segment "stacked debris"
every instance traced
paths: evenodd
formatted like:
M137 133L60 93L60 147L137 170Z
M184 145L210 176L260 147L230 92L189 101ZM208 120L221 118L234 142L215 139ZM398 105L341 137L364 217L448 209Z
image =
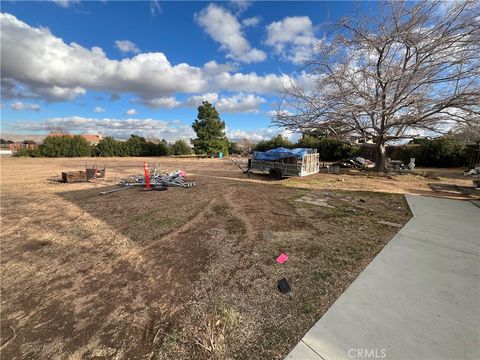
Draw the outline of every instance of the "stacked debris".
M162 173L156 165L153 170L149 176L150 185L154 187L182 187L187 188L196 186L196 182L186 182L186 172L178 170L170 173ZM144 175L136 175L130 177L126 179L122 179L119 183L119 185L127 187L138 186L146 186L146 179Z
M61 174L62 178L62 182L67 183L81 182L85 182L87 178L86 173L85 171L70 171L68 172L62 172Z
M144 191L164 191L168 189L168 187L182 187L187 188L196 186L196 182L186 182L186 172L178 170L170 173L162 173L157 164L152 170L151 175L146 162L144 162L144 175L139 175L131 176L128 178L120 180L118 185L122 186L121 188L113 189L100 192L101 195L105 195L134 188L139 186L144 187Z
M480 167L475 167L477 168L473 168L464 172L464 176L479 176L480 174Z
M404 161L398 160L391 160L386 164L386 168L390 170L406 170L407 168L403 162Z
M472 178L474 188L479 189L480 189L480 167L476 167L474 168L464 172L464 176L469 176L474 178L473 180Z
M353 157L355 158L346 159L338 161L330 165L330 166L334 167L347 168L356 168L373 167L375 164L371 161L362 157Z
M91 167L93 168L88 168L86 163L85 166L85 170L64 172L61 173L62 178L62 182L67 183L83 182L87 181L91 181L96 179L105 178L106 168L105 165L103 169L99 169L96 164Z

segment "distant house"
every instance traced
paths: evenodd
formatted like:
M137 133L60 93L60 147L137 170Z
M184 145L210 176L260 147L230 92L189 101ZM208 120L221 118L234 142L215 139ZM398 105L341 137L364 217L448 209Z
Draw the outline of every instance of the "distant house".
M16 153L19 149L30 149L32 150L38 148L38 144L34 141L30 140L25 140L22 142L14 142L16 143L11 142L8 144L8 148L12 153Z
M81 136L85 139L91 144L89 145L97 145L103 138L101 134L83 134L79 135ZM56 133L52 133L47 136L50 136L56 137L65 136L72 137L75 135L69 134Z
M82 134L81 136L85 138L91 145L97 145L103 138L101 134Z

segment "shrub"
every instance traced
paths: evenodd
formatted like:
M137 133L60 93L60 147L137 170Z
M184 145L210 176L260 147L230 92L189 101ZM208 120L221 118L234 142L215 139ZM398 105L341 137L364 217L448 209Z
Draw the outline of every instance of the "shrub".
M189 155L193 153L192 149L185 140L181 139L175 141L175 143L171 146L173 155Z
M108 157L122 157L129 156L128 146L126 142L118 141L110 137L105 137L96 145L95 150L95 156Z
M319 156L321 160L330 161L345 159L357 156L359 156L360 152L360 148L356 146L347 143L337 138L331 137L323 137L319 138L315 136L309 135L304 135L297 144L298 147L309 148L315 148L318 150Z
M286 138L279 134L279 135L276 136L269 140L263 140L259 142L254 146L253 151L265 151L276 148L281 147L289 148L293 148L294 146L295 145Z
M144 138L136 135L132 135L127 141L120 141L116 140L111 137L107 137L100 141L95 148L95 156L110 157L144 156L164 156L170 154L171 150L165 140L157 144L151 142L147 142Z
M238 155L242 153L242 151L241 149L236 142L230 142L229 140L228 145L228 153L231 155Z
M63 136L48 136L45 138L43 143L40 147L40 154L47 157L76 157L91 156L92 152L91 147L87 140L81 136L77 135L72 137L67 135Z
M405 162L409 162L410 158L415 158L415 163L420 166L433 167L459 167L468 165L471 158L473 148L466 145L459 140L452 137L443 137L436 139L416 139L410 142L410 144L400 147L393 152L391 157Z
M142 145L142 152L141 152L143 156L166 156L171 154L171 149L168 145L168 144L161 142L157 144L149 142L147 142ZM131 155L134 156L138 156L136 155Z
M151 151L152 148L148 145L146 139L137 135L132 134L128 140L127 139L126 144L128 151L129 156L142 156Z
M320 155L320 159L328 161L332 161L350 158L353 157L358 156L361 150L356 146L347 143L339 139L331 137L324 137L320 139L319 145L317 148Z
M18 149L16 153L13 155L20 157L37 157L41 156L39 149L35 149L21 148L22 149Z
M305 148L314 148L318 149L320 146L320 139L317 137L309 135L303 135L302 137L297 144L298 147Z

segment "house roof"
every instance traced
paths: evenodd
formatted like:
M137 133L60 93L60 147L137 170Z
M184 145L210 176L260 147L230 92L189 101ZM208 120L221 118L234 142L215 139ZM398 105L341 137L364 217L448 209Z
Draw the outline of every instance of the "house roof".
M83 137L88 141L93 142L102 140L102 135L98 134L83 134L82 137Z
M101 134L82 134L79 136L81 136L90 142L98 142L103 139ZM47 136L58 137L65 136L72 137L75 135L71 134L53 133L52 133Z

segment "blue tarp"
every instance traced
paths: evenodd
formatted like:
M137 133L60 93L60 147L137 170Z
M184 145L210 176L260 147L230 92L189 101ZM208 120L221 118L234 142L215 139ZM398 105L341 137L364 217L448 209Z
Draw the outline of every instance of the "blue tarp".
M253 159L256 160L269 161L273 161L292 157L301 158L305 155L312 153L312 149L308 148L295 148L291 149L281 147L273 149L263 152L254 151L253 155Z

